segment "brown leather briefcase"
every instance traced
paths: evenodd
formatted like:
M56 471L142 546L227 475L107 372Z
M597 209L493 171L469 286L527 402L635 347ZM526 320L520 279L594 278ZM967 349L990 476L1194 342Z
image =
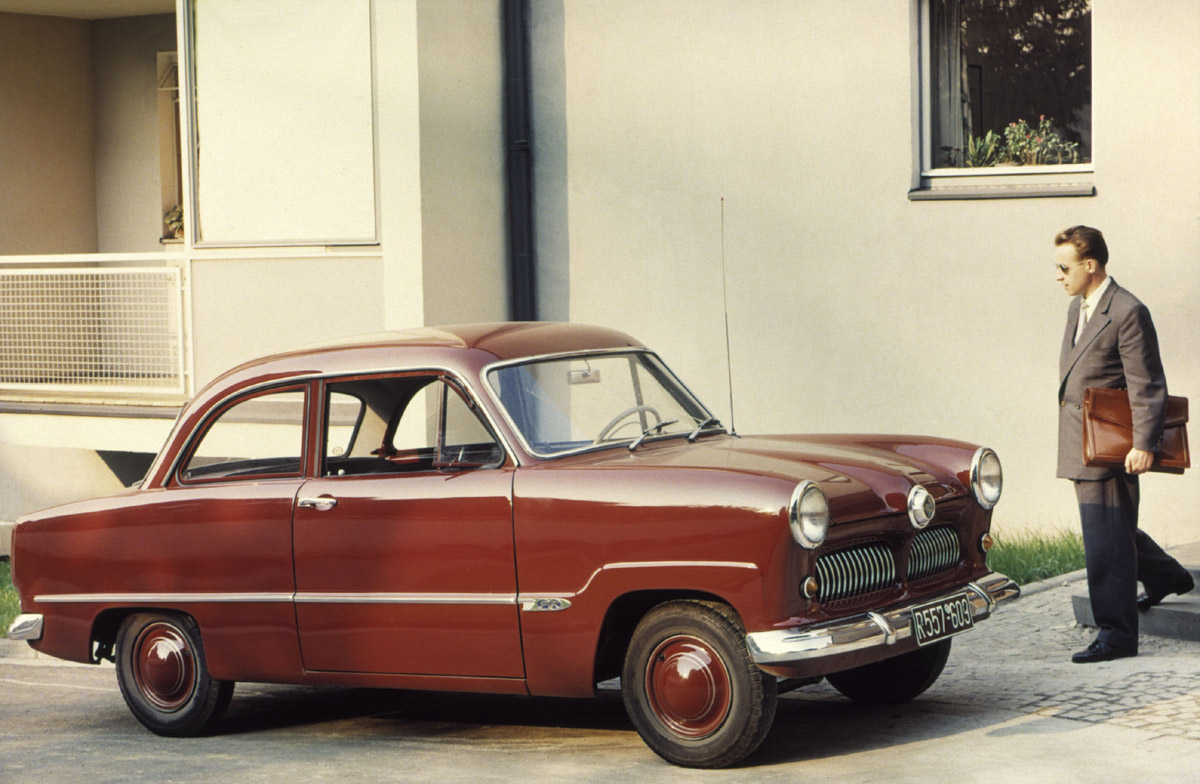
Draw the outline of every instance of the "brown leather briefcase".
M1083 402L1083 461L1085 466L1119 467L1124 465L1125 457L1132 447L1132 417L1127 390L1113 388L1086 388ZM1186 430L1188 418L1188 402L1186 397L1168 396L1166 417L1161 448L1157 453L1150 471L1172 473L1181 473L1191 465Z

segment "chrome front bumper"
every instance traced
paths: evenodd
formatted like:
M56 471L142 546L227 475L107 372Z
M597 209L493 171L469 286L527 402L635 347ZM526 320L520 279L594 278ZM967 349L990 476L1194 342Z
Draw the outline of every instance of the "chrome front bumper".
M43 616L39 614L21 614L13 621L8 630L8 639L34 641L41 639L43 630Z
M908 605L881 612L869 612L813 626L750 633L746 639L748 649L755 663L761 665L778 665L800 663L895 644L912 637L911 619L913 608L943 598L948 598L965 591L971 604L974 618L988 617L998 603L1018 597L1020 590L1016 583L1001 574L992 573L981 579L936 597L925 597Z

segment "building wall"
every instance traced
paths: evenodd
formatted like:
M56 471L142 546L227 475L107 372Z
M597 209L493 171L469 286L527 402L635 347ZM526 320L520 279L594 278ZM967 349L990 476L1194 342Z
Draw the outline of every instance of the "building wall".
M424 319L425 324L451 324L474 320L489 321L507 319L505 163L502 91L501 12L499 0L460 0L451 4L435 0L422 0L417 4L420 119L420 168L423 263Z
M99 253L154 252L161 250L162 223L157 100L157 53L176 51L175 18L172 14L96 21L94 27L96 91L96 179Z
M1172 392L1200 400L1200 366L1195 361L1195 303L1200 292L1200 213L1197 81L1200 70L1200 5L1180 0L1151 4L1114 0L1094 4L1094 113L1095 197L913 202L905 197L914 179L915 2L738 2L734 0L579 0L540 4L544 39L561 33L565 63L566 197L558 213L568 224L570 317L620 327L653 345L725 421L732 419L726 370L731 373L738 431L863 431L937 434L992 445L1005 461L1006 490L995 520L1002 531L1076 526L1074 494L1055 474L1057 360L1068 300L1052 278L1052 236L1066 226L1084 222L1104 229L1112 250L1111 274L1149 304L1156 319ZM1185 477L1149 476L1143 484L1143 523L1167 543L1193 540L1200 482L1194 472ZM727 367L723 313L727 313L732 360Z
M104 248L107 263L179 264L186 278L186 321L193 389L198 389L233 365L250 358L342 336L435 323L502 320L507 312L499 3L493 0L449 4L414 0L380 0L358 15L372 43L370 95L374 160L374 191L354 205L334 205L355 215L376 214L378 243L361 245L286 247L198 246L193 235L163 251L139 257L137 251L158 251L159 192L154 82L155 54L184 33L182 23L167 16L96 22L96 94L103 119L95 133L99 173L88 172L87 183L98 181L103 198ZM118 452L136 462L163 444L174 410L165 406L160 417L63 416L57 409L0 411L0 521L50 504L110 492L121 486L111 465L96 454ZM227 140L261 132L225 106L201 106L201 139L218 132ZM289 3L260 7L264 19L292 17ZM312 170L304 187L320 194L323 173ZM94 246L73 251L95 250L94 199L89 213ZM261 55L249 53L254 68L262 66ZM302 189L287 194L288 199L304 199ZM82 82L92 89L91 71ZM23 125L12 132L29 135Z
M0 255L59 253L91 253L97 250L92 59L92 44L89 24L82 21L0 13L0 176Z

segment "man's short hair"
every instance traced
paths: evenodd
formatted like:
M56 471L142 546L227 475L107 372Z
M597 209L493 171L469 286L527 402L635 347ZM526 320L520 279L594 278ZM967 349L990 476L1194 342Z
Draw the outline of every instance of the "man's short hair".
M1080 259L1094 259L1102 268L1106 265L1108 258L1108 249L1102 233L1097 229L1083 225L1079 225L1063 230L1055 236L1055 245L1057 246L1069 243L1073 245Z

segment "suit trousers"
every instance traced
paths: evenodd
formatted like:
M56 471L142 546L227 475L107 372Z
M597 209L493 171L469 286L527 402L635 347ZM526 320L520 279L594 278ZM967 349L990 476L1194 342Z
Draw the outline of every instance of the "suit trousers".
M1089 592L1094 618L1100 630L1096 639L1116 647L1136 650L1138 643L1138 612L1136 607L1137 581L1149 588L1169 586L1186 570L1138 527L1139 484L1137 476L1121 472L1102 480L1075 480L1076 495L1079 503Z

